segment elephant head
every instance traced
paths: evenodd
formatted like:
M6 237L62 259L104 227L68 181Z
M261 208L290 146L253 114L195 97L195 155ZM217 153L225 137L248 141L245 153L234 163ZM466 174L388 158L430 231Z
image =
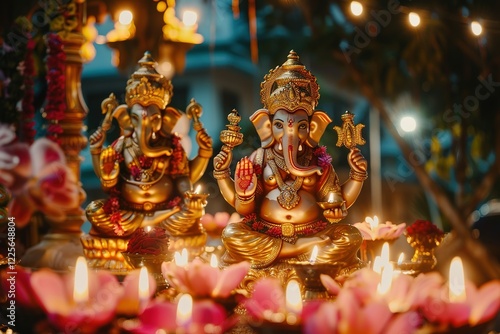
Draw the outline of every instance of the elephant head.
M323 172L319 166L301 166L298 162L297 158L303 150L305 145L313 148L317 145L327 126L331 121L330 117L324 112L320 111L315 111L310 117L305 110L295 110L291 112L281 108L272 115L265 109L259 109L250 118L255 127L260 137L263 149L273 146L277 152L282 154L286 165L291 174L298 176L307 176L315 173L320 174Z
M113 111L112 116L117 119L121 130L121 134L127 136L135 135L137 142L142 153L149 157L158 157L164 154L168 156L172 154L172 147L164 147L164 142L160 141L159 139L171 133L174 126L177 121L181 116L180 111L171 107L167 107L162 113L156 104L145 106L145 107L135 103L129 111L127 105L120 105Z

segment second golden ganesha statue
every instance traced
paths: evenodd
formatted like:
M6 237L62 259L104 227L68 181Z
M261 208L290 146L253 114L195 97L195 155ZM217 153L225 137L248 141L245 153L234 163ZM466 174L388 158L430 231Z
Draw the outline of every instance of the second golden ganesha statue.
M199 146L198 155L190 161L181 144L181 140L173 130L176 123L184 113L170 106L173 88L170 81L154 69L155 62L147 51L139 63L139 67L127 82L125 104L119 106L113 94L102 102L102 109L105 116L101 126L90 138L90 149L95 173L100 179L103 190L108 193L109 197L92 201L86 208L87 219L92 225L90 232L82 238L85 254L92 267L111 269L123 269L127 267L121 252L126 251L128 238L140 227L157 226L164 227L171 237L172 250L186 248L194 255L201 254L205 245L207 236L200 222L206 203L207 194L197 194L192 185L201 178L212 155L212 140L208 135L199 120L202 107L193 100L186 110L187 115L194 120L193 126L197 133L196 140ZM116 119L120 128L120 137L107 147L103 147L112 119Z
M349 149L348 162L351 169L350 178L341 185L324 146L320 146L319 142L326 128L332 121L326 113L316 109L319 98L319 87L314 76L300 62L297 54L291 50L285 63L269 72L262 83L260 95L264 108L257 110L250 118L261 140L261 146L250 155L237 162L233 180L230 169L233 157L232 148L242 142L242 137L238 137L237 116L233 113L228 118L231 122L227 130L221 131L221 142L228 143L214 159L214 176L225 199L243 218L240 222L229 224L222 233L222 240L225 250L222 260L225 265L248 260L254 269L276 268L287 262L308 260L313 246L317 245L320 249L317 262L343 263L341 273L346 274L363 266L356 254L362 242L362 236L356 227L340 222L347 215L347 210L356 200L367 177L367 163L360 151L355 145L360 137L352 123L352 114L343 115L345 129L336 128Z

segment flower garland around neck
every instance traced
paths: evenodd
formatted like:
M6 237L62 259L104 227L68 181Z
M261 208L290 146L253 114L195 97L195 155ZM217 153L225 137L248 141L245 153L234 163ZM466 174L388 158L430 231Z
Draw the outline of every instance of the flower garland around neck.
M126 208L126 204L120 201L120 192L116 185L109 190L109 198L104 202L103 209L104 213L108 215L111 223L112 223L114 233L118 236L123 236L124 230L121 224L122 217L121 208ZM169 163L170 167L169 171L171 175L179 175L185 170L184 165L185 156L178 136L172 134L171 138L172 142L173 152ZM150 168L153 162L151 158L150 158L143 155L139 157L140 168ZM176 196L167 202L165 209L171 209L177 206L181 203L181 197ZM138 177L140 173L140 170L138 166L132 165L129 171L134 178ZM120 152L117 152L117 158L120 163L125 159Z
M20 131L20 137L24 141L29 144L33 143L36 132L34 128L34 116L35 112L34 101L34 77L35 73L33 53L35 46L35 41L30 37L27 44L25 57L23 62L18 67L18 69L21 73L23 77L23 83L24 93L21 102L21 109L22 111Z
M59 136L63 131L60 121L64 119L66 107L66 96L65 89L66 85L65 70L65 65L66 55L63 49L63 43L61 38L58 34L50 33L47 36L48 51L47 60L47 73L46 77L47 81L47 92L46 105L44 114L49 123L46 133L46 137L60 144L60 140Z

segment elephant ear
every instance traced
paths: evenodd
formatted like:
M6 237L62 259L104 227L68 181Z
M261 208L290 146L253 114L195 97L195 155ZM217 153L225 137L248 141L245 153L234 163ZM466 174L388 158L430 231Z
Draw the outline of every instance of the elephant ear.
M270 147L274 140L272 135L271 122L269 112L267 109L259 109L250 116L250 120L253 124L261 140L261 146L264 148Z
M120 129L120 135L126 137L130 136L133 132L133 127L130 116L128 110L128 106L125 104L124 104L117 106L112 112L112 117L116 119L119 125Z
M310 125L310 131L309 136L306 142L311 148L317 146L324 132L327 127L332 121L331 119L325 112L317 110L314 113L311 118Z
M166 135L171 133L174 127L179 119L182 115L182 112L177 109L170 106L169 106L163 111L162 122L162 126L161 131L163 135Z

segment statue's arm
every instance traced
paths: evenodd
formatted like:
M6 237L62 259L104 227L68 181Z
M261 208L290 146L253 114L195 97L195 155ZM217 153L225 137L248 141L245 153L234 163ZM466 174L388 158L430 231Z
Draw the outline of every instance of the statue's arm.
M356 200L358 196L361 191L364 181L368 177L367 168L367 161L363 156L358 148L352 148L348 156L348 162L351 168L349 178L342 186L342 193L345 200L346 208L349 208Z
M219 187L221 193L226 202L235 208L235 191L234 182L231 177L230 178L231 173L229 168L232 161L232 153L230 150L229 152L221 151L214 158L213 162L214 166L214 170L213 175L216 180Z
M194 183L198 181L203 175L209 163L209 161L213 154L212 142L212 138L207 134L205 129L201 128L197 133L196 140L199 146L198 155L194 159L189 162L190 178L191 182Z

